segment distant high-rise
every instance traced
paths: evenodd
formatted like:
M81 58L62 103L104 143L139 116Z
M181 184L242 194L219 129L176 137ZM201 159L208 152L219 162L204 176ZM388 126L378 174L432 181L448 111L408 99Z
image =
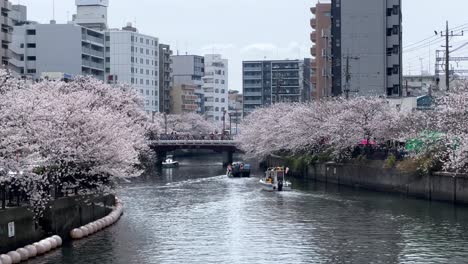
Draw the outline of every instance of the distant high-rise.
M311 80L313 88L312 89L312 96L316 99L318 99L331 96L332 79L331 78L331 22L331 3L318 3L316 6L311 8L311 12L315 17L311 19L310 23L313 30L311 34L311 40L313 44L311 48L311 54L314 58L312 61L312 76Z
M277 102L304 102L308 100L310 92L310 59L302 60L286 60L264 61L243 61L243 115L245 116L253 111L258 107L267 106Z
M205 55L205 75L203 78L203 88L205 100L205 113L207 120L214 121L221 121L225 118L227 118L228 102L228 60L222 58L222 56L218 54Z
M159 89L160 85L159 80L159 40L155 37L139 33L129 22L122 30L118 29L111 29L106 32L106 64L109 83L125 83L130 84L144 97L145 110L149 113L159 112Z
M75 3L77 7L77 13L74 17L74 22L85 27L97 30L103 30L107 29L107 11L109 4L109 0L76 0Z
M332 0L331 8L332 22L332 66L333 81L332 94L337 96L347 92L351 95L399 96L402 92L401 86L402 80L402 27L401 0L356 0L350 1Z

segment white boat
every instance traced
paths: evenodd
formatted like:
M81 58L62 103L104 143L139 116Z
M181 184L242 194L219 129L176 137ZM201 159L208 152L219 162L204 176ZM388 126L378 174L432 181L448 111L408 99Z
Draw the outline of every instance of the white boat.
M163 167L177 167L179 164L179 162L173 160L173 156L172 155L168 155L166 158L166 160L162 163Z
M288 169L285 170L284 168L280 167L276 167L274 168L269 168L265 173L265 175L259 182L262 187L263 190L272 192L275 191L289 191L293 188L291 182L286 180L285 177L286 174Z

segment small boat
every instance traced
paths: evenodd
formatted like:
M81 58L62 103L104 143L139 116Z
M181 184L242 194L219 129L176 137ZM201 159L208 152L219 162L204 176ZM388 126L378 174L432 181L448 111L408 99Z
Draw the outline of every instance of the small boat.
M264 178L260 179L260 186L261 184L263 190L272 192L275 191L289 191L293 188L291 182L286 180L285 177L289 169L288 168L284 169L283 167L275 167L273 168L268 168L265 174Z
M168 168L172 167L176 167L180 164L179 163L178 161L174 161L173 159L173 155L169 155L165 158L167 159L162 163L163 167L167 167Z
M227 174L228 177L250 177L251 170L251 166L250 164L246 164L242 162L235 162L231 165L228 165Z

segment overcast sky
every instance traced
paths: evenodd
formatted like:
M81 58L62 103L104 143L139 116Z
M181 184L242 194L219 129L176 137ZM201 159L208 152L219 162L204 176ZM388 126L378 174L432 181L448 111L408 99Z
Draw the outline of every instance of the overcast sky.
M315 0L151 0L110 0L109 15L109 27L119 28L132 21L141 33L159 37L160 42L170 44L175 52L203 55L209 53L220 53L229 60L230 89L242 90L241 64L243 60L264 59L293 59L309 57L311 43L309 35L311 31L309 20L312 16L309 8L318 1ZM403 10L404 44L409 52L405 54L405 73L419 74L421 70L421 56L424 70L434 70L434 51L441 44L433 42L430 46L424 43L439 40L435 37L418 45L407 46L434 35L434 29L439 31L445 28L445 21L449 20L452 27L468 23L466 12L468 5L468 0L403 0ZM46 24L53 16L52 0L10 0L15 4L20 3L28 6L28 18ZM65 23L76 10L74 0L55 0L55 19L60 23ZM457 47L468 41L467 37L453 39L454 47ZM455 53L459 56L468 51L468 47ZM465 26L468 34L468 25Z

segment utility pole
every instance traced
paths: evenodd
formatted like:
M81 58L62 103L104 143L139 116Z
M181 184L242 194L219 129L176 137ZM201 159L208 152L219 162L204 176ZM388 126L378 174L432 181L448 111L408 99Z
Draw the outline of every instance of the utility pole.
M346 59L345 80L346 80L344 92L345 92L345 97L347 100L349 99L350 87L351 74L350 73L350 67L349 60L351 59L355 60L359 60L359 57L352 57L348 55L344 58Z
M445 35L442 31L441 33L441 37L445 37L445 72L446 90L449 91L450 79L450 52L449 37L463 36L464 32L462 30L461 34L454 34L453 31L449 32L449 25L447 20L446 22L446 26Z

